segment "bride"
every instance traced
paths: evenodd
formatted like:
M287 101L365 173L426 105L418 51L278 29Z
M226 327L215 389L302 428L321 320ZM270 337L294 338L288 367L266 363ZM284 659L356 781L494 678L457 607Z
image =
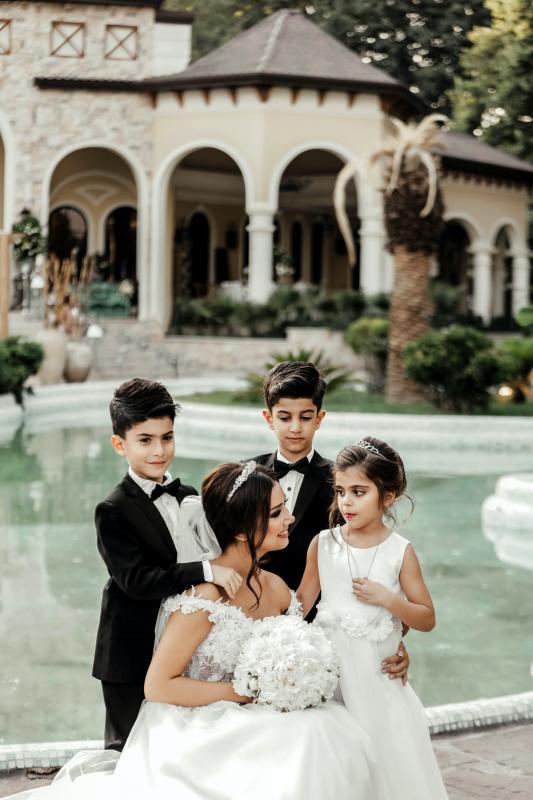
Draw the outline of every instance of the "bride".
M295 599L281 578L260 568L259 561L267 553L287 547L288 529L293 519L285 507L284 493L272 473L253 462L220 465L205 478L202 487L203 508L221 551L216 563L235 568L244 578L240 589L232 601L212 584L204 584L165 601L162 610L166 623L145 679L145 700L122 754L111 751L79 753L61 770L52 784L23 796L59 800L150 798L181 800L364 800L379 800L381 792L370 740L342 705L332 701L307 710L284 713L250 702L250 698L237 695L230 681L239 652L255 620L299 612Z

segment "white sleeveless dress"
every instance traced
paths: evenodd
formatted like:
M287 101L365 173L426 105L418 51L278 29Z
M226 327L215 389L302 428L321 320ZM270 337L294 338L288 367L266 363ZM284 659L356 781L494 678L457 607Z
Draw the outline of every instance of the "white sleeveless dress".
M397 594L402 594L399 576L408 540L394 531L379 547L355 548L346 543L339 528L319 533L318 562L322 597L315 622L324 627L339 652L341 663L340 689L345 706L371 737L377 752L386 800L444 800L447 795L432 748L424 708L412 687L381 673L381 663L384 658L395 654L402 636L402 623L382 607L365 604L357 600L352 591L352 577L366 577L382 584Z
M205 707L189 708L145 701L121 755L108 751L78 754L60 772L52 784L23 796L44 800L134 800L286 800L383 800L375 753L369 738L341 704L331 701L319 707L298 712L282 713L265 706L220 701ZM209 634L196 651L185 672L191 678L209 681L230 681L240 649L254 624L238 607L193 596L178 595L165 601L165 613L180 609L185 614L208 610L213 625ZM294 600L288 613L296 613L297 605Z

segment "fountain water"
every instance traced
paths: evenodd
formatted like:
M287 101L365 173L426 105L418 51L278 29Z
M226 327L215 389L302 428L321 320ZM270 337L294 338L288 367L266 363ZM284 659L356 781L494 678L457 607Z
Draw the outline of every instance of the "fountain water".
M493 543L497 557L503 562L533 570L533 473L504 475L497 481L495 492L484 501L482 507L482 527L484 536Z

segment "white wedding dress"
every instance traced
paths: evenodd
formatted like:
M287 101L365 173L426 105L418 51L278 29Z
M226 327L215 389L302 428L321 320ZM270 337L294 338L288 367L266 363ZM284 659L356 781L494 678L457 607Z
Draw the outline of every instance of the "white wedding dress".
M268 707L252 704L243 705L222 701L204 707L188 708L145 701L121 755L110 751L79 754L64 767L51 785L23 795L38 800L130 800L134 798L171 800L383 800L374 752L369 738L342 705L332 702L300 712L282 713ZM206 681L230 681L242 645L255 623L238 608L226 603L209 601L193 595L178 595L165 601L164 613L208 611L213 625L208 635L195 652L185 672L189 677ZM288 613L298 613L294 599Z

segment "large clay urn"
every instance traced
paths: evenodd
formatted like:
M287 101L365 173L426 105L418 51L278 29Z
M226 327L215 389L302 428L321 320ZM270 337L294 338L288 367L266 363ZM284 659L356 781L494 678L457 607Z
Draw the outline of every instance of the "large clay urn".
M66 362L63 374L66 382L72 383L83 382L87 379L92 366L94 355L91 345L85 341L73 340L66 343Z
M37 375L37 382L43 385L49 384L62 383L66 360L66 337L64 331L59 328L42 329L35 334L34 339L42 345L44 350L44 358L40 369Z

